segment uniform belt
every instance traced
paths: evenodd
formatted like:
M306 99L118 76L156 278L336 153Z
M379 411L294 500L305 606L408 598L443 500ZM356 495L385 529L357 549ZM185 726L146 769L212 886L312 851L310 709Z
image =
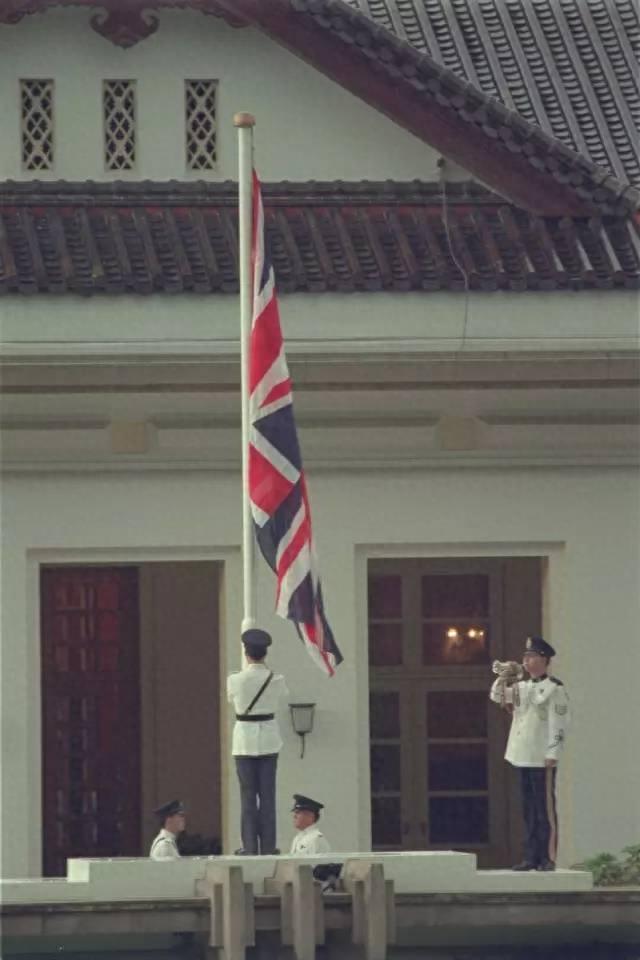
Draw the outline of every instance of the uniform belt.
M268 714L237 715L235 720L243 722L259 722L273 720L275 715L272 713Z

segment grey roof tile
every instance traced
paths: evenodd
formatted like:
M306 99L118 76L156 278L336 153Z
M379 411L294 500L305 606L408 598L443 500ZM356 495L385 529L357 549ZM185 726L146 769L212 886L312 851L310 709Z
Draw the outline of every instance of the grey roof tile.
M575 218L541 218L517 209L473 182L448 184L446 212L439 183L338 183L280 183L264 185L266 231L279 287L283 292L481 290L623 289L640 287L640 243L637 224L619 217ZM82 295L176 293L231 293L238 289L237 185L233 183L76 183L0 182L0 294L73 293Z
M640 72L637 61L640 44L640 15L637 0L346 0L380 26L497 99L548 134L612 172L616 178L640 185L640 158L638 152L638 130L640 126Z

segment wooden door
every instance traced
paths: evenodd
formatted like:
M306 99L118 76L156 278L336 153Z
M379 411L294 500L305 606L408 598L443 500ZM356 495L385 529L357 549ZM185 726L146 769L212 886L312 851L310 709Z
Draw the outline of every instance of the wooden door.
M140 853L140 758L138 612L138 569L131 567L56 567L41 570L42 734L43 768L43 875L64 875L67 857L136 855Z
M370 726L372 812L372 844L375 849L461 849L475 852L482 867L508 864L518 838L511 828L514 801L511 778L504 762L505 718L488 700L491 660L516 655L525 633L539 629L540 607L539 560L475 560L447 561L372 561L369 574ZM520 605L518 611L504 592L512 590ZM522 604L522 578L528 587L526 603ZM522 634L507 641L507 634L522 630Z

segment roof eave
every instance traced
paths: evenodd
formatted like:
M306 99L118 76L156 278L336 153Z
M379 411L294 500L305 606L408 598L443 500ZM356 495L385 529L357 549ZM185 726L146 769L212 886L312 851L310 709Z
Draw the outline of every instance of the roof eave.
M637 290L640 280L640 234L631 217L542 218L508 205L473 182L450 184L445 207L439 183L287 182L264 184L265 222L279 289L284 293L408 292L471 291L475 293L569 290ZM0 181L0 294L204 294L237 292L237 183L176 182L50 183Z
M383 29L341 0L271 0L267 5L260 0L217 0L218 6L254 24L298 56L452 160L509 201L538 214L547 216L628 213L640 206L640 193L573 151L486 94Z

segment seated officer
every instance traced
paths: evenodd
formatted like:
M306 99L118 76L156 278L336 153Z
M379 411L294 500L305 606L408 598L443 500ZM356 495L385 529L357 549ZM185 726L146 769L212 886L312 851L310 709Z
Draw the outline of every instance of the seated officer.
M294 805L292 809L294 826L298 832L293 840L290 853L295 856L310 856L330 852L330 845L318 826L320 812L323 808L323 804L302 795L294 794Z
M186 823L185 808L181 801L173 800L159 807L153 812L159 819L161 829L152 843L149 856L155 860L172 860L180 857L177 845L177 836L184 831Z

